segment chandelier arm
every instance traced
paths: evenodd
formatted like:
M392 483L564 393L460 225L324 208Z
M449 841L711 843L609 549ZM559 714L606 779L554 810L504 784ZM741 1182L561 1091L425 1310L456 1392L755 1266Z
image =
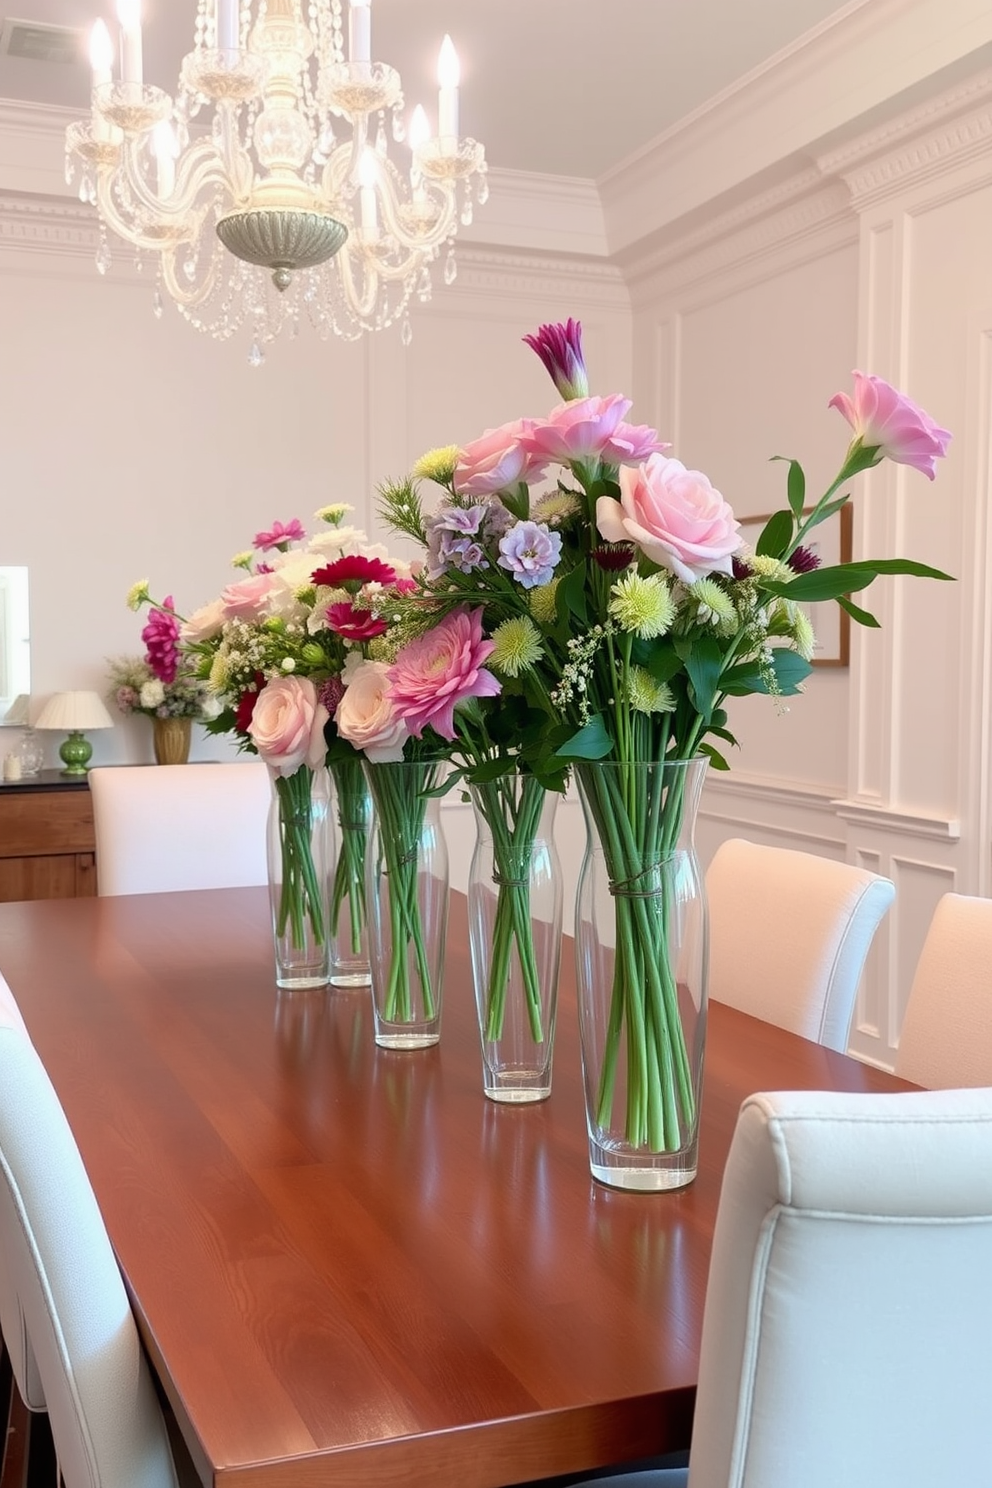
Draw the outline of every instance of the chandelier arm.
M193 309L207 301L216 287L224 255L218 239L218 251L212 252L206 273L198 283L183 285L176 273L176 248L169 248L162 252L161 259L162 281L171 298L184 310Z
M356 287L352 269L352 256L345 250L337 256L336 265L344 298L350 311L356 319L366 325L370 323L379 293L379 271L375 264L370 265L370 272L363 274L363 287L364 293L360 294Z

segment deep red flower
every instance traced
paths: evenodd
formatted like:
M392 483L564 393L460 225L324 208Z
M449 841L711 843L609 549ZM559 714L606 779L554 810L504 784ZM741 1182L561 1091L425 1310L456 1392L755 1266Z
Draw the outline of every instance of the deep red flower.
M627 568L635 559L635 550L633 545L621 543L601 545L593 549L591 556L600 568L606 571L617 571Z
M745 580L753 577L754 571L746 561L746 560L737 556L732 556L732 577L737 580Z
M344 555L339 559L314 571L311 578L315 584L331 587L343 587L352 582L359 587L370 582L377 582L383 585L393 585L397 577L395 570L389 565L376 558L370 558L359 555Z
M822 565L822 559L808 547L800 545L790 554L786 561L789 568L797 574L809 573Z
M247 736L259 695L265 684L265 678L263 673L255 672L253 684L248 687L239 699L236 710L235 726L237 733Z
M321 683L318 689L318 700L326 709L332 720L345 691L345 686L340 676L332 676Z
M354 609L349 600L330 605L326 612L326 621L329 629L346 640L362 642L384 634L388 628L387 622L374 616L370 610Z
M140 635L146 647L145 659L155 676L165 685L175 682L179 660L179 623L174 613L173 596L167 596L160 607L152 608L148 620Z

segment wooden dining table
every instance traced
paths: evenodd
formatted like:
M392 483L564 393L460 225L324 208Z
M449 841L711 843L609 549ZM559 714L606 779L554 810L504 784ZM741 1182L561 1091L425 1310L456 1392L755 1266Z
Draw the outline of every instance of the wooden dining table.
M601 1187L589 1175L571 951L565 947L551 1099L533 1106L500 1106L485 1099L462 898L452 904L440 1045L420 1052L377 1049L368 989L277 992L266 893L262 889L0 904L0 966L59 1094L93 1183L150 1358L203 1483L242 1488L493 1487L625 1461L688 1446L711 1240L725 1159L741 1100L755 1090L793 1088L882 1091L906 1088L891 1076L720 1005L710 1007L697 1181L681 1192L640 1194Z

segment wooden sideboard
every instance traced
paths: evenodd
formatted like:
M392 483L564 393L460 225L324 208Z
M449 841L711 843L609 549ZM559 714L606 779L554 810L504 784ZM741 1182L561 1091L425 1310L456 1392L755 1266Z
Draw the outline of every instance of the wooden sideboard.
M0 902L43 899L57 899L96 896L97 884L92 800L86 778L67 778L57 770L45 770L35 777L15 782L0 782Z

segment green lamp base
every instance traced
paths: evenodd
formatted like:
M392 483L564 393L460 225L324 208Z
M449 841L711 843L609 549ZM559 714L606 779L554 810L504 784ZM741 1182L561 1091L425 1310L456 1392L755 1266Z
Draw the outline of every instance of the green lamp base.
M92 753L92 745L79 730L73 730L59 748L59 754L65 768L60 773L66 776L82 776L86 774Z

